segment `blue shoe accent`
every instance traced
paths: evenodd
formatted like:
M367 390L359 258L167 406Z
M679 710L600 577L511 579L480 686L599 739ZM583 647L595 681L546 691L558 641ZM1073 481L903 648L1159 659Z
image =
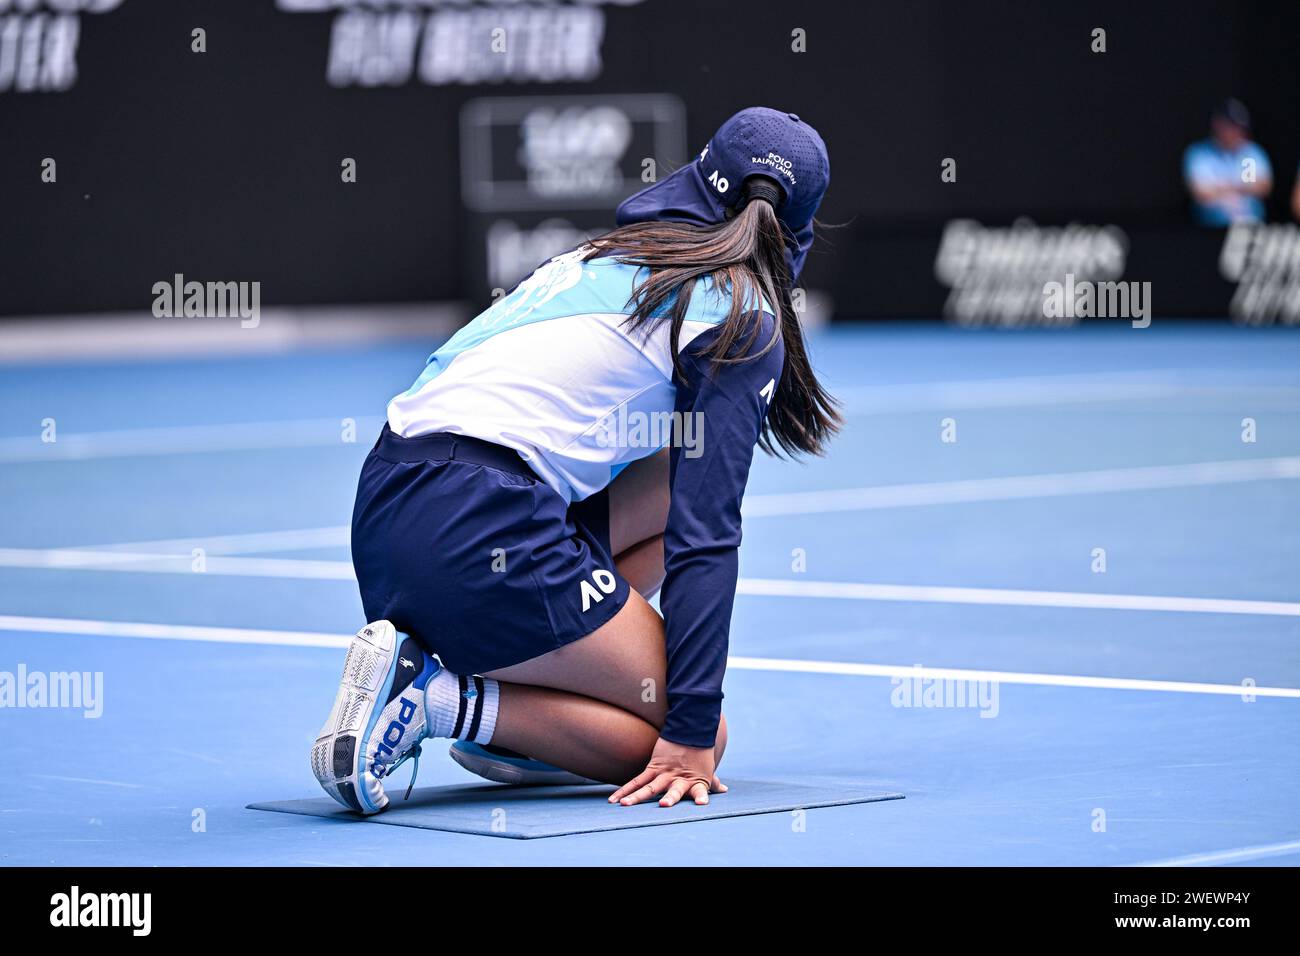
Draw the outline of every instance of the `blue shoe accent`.
M476 775L495 782L517 785L585 785L599 783L538 760L497 747L483 745L467 740L457 740L450 749L449 754L459 765Z

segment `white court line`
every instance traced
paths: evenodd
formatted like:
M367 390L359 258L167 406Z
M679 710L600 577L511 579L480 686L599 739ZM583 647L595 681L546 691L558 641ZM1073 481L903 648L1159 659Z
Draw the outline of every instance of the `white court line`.
M1300 386L1281 384L1236 383L1205 384L1185 380L1188 376L1156 372L1133 372L1100 376L1093 374L853 386L831 389L849 414L903 413L940 410L965 410L1103 403L1171 398L1248 398L1256 401L1278 399L1293 401L1300 398Z
M1152 691L1236 696L1255 695L1257 688L1242 685L1068 675L955 668L943 668L912 665L879 665L863 663L744 657L728 657L728 666L748 670L877 677L926 678L930 679L1080 688ZM1300 688L1270 688L1262 696L1300 699Z
M1300 840L1196 854L1158 861L1136 864L1141 867L1185 867L1208 866L1253 860L1285 855L1300 852Z
M901 602L1153 611L1281 616L1300 616L1300 603L1290 602L1174 596L935 586L744 578L738 581L737 593L754 596L796 597Z
M162 539L144 541L82 546L70 550L101 552L139 552L162 553L183 552L187 554L194 548L202 548L208 554L233 554L237 555L350 545L350 528L347 524L314 528Z
M1027 475L922 483L913 483L818 491L751 495L745 498L742 511L747 518L824 513L984 501L1023 499L1083 494L1198 486L1251 481L1300 478L1300 456L1281 457Z
M1300 603L1238 599L1012 589L751 578L738 579L737 595L862 600L893 602L955 604L1281 616L1300 616ZM355 580L352 565L346 561L208 556L203 572L194 571L189 555L140 554L96 551L0 549L0 566L63 570L119 571L320 580Z
M1236 394L1257 399L1300 396L1300 387L1283 384L1200 384L1196 381L1214 370L1157 369L1102 373L1085 373L839 387L833 391L853 414L951 409L1014 407L1113 402L1169 397ZM43 443L38 435L0 437L0 463L60 461L339 445L341 419L305 419L128 429L62 434L55 443ZM381 427L383 416L355 416L359 438Z
M1300 456L1103 470L1000 477L943 482L927 482L791 493L749 495L744 501L744 517L751 518L1040 497L1295 478L1300 477ZM59 558L36 558L37 553L78 552L76 561L94 565L93 554L112 551L159 553L204 548L208 554L239 554L349 545L350 527L342 525L315 528L164 539L52 549L0 549L9 553L10 566L49 566ZM50 563L24 564L23 554L31 555L30 560Z
M1246 687L1240 684L1224 684L946 668L734 656L728 658L728 666L739 670L877 677L914 677L1076 688L1151 691L1237 696L1247 693L1253 696L1300 699L1300 688L1272 687ZM350 642L349 636L315 632L283 631L0 615L0 631L6 631L243 644L343 648Z
M43 443L39 434L0 438L0 462L10 463L77 460L326 446L342 446L342 418L328 418L163 427L59 434L55 442ZM382 416L355 418L357 443L368 447L384 421Z
M1087 373L1056 376L1032 376L988 379L842 386L830 390L851 414L901 413L942 409L959 410L1128 401L1184 395L1188 387L1170 373L1138 372L1101 375Z
M1300 616L1300 603L1238 599L1012 589L751 578L739 578L736 593L753 596L862 600L892 602L954 604L1280 616ZM0 549L0 566L60 570L118 571L317 580L355 580L353 566L347 561L231 557L215 556L206 558L203 572L194 571L190 556L61 549Z
M0 566L52 570L118 571L148 573L160 573L300 579L355 580L351 562L328 560L231 557L217 555L204 557L202 571L196 571L190 554L145 553L82 549L16 549L0 548Z
M284 646L344 648L348 646L351 637L325 633L146 623L0 615L0 631L15 631L105 637L113 637Z

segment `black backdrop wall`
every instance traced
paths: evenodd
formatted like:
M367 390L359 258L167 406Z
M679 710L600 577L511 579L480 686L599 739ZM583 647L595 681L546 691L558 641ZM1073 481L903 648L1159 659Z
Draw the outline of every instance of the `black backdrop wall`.
M722 118L744 105L765 104L797 112L821 130L831 149L833 181L821 218L848 224L808 266L806 284L834 290L840 315L939 314L945 293L926 272L944 223L961 216L1003 226L1022 216L1040 223L1122 223L1131 233L1182 234L1187 217L1179 157L1189 141L1205 136L1209 104L1230 92L1248 102L1278 177L1270 215L1284 220L1300 149L1300 5L1196 0L1177 3L914 2L631 0L535 3L420 0L0 0L0 313L15 314L149 308L153 283L173 277L262 282L262 304L486 299L520 261L572 232L601 227L650 157L669 170L693 157ZM612 132L605 163L578 172L594 179L467 205L477 176L504 196L512 167L572 170L555 158ZM549 104L550 125L516 148L527 103L464 110L471 100L567 97ZM463 170L463 125L506 122L506 137L484 134L492 155ZM573 103L612 105L623 119L558 122ZM1212 273L1218 240L1206 247L1217 300L1204 310L1223 314L1226 283ZM957 182L941 182L940 162L957 159ZM1091 31L1106 29L1106 53L1091 52ZM916 296L889 287L916 271ZM356 183L342 182L341 162L356 162ZM192 52L194 29L205 30L206 53ZM55 160L56 181L42 181L45 159ZM807 52L791 49L801 29Z

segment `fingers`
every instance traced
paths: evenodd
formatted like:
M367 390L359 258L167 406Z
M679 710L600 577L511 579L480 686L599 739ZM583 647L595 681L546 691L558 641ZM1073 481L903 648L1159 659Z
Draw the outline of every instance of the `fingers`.
M646 802L661 794L659 805L666 808L674 806L688 794L696 805L708 805L710 792L726 793L727 787L714 776L711 785L700 780L647 770L609 797L609 802L629 806Z
M670 807L679 802L686 793L691 784L690 780L682 778L676 778L671 783L667 791L658 803L662 807Z
M610 803L618 803L624 806L632 806L648 801L661 794L659 804L663 807L672 807L689 794L696 805L707 805L711 786L700 780L676 776L670 773L657 773L652 770L647 770L618 790L608 798ZM713 788L717 792L725 792L725 786L715 778Z
M696 805L708 805L710 793L726 793L729 789L716 775L712 775L707 783L697 777L683 776L670 772L661 772L654 768L648 768L608 797L608 802L631 806L646 802L662 794L658 802L661 807L672 807L689 795Z
M620 788L608 798L610 803L620 802L623 798L644 786L655 778L658 774L656 770L652 768L647 769Z
M620 798L618 802L624 806L630 806L653 799L657 795L667 790L675 779L672 774L659 773L650 782L634 789Z

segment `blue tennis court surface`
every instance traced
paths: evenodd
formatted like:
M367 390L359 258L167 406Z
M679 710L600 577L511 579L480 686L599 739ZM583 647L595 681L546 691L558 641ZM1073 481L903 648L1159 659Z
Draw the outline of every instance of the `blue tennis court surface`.
M814 338L816 361L845 404L847 427L828 458L797 466L759 456L751 481L726 691L731 740L721 777L905 793L901 800L522 841L250 811L246 803L319 796L307 751L334 695L345 637L364 623L348 560L347 525L359 466L377 431L386 399L411 383L432 343L203 362L7 367L0 379L0 675L102 674L102 694L80 706L0 708L0 751L9 776L0 798L0 861L7 864L1135 864L1151 862L1297 864L1300 851L1300 339L1281 333L1216 327L1112 327L1064 333L962 333L936 328L833 329ZM475 783L432 741L421 763L420 786ZM595 800L592 815L621 812Z

